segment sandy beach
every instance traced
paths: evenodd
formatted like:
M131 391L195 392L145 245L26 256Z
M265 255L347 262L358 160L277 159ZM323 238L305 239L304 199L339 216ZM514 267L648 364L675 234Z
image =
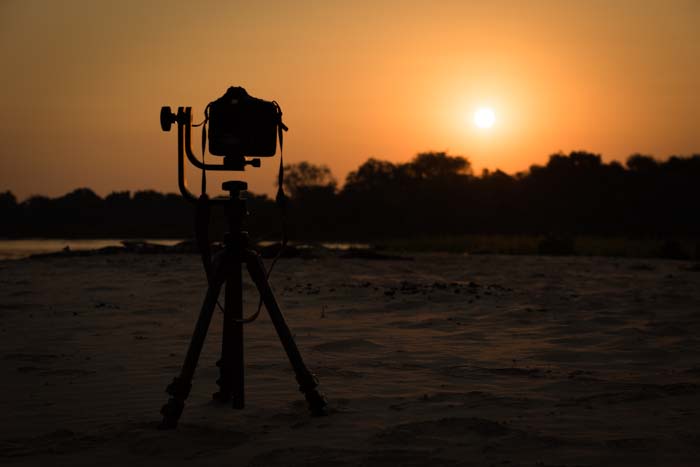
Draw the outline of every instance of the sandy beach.
M156 430L165 387L178 373L203 296L204 276L197 255L115 255L39 258L0 262L0 368L2 379L0 406L0 463L4 465L114 465L385 466L518 465L539 466L660 465L695 466L700 462L700 269L695 262L672 260L478 255L417 255L408 260L345 259L330 253L314 259L284 259L277 265L271 281L308 366L317 374L330 405L330 416L311 419L270 321L265 315L245 329L247 407L242 411L210 402L217 385L221 316L216 313L181 423L176 431ZM245 281L246 313L253 312L258 300L250 281Z

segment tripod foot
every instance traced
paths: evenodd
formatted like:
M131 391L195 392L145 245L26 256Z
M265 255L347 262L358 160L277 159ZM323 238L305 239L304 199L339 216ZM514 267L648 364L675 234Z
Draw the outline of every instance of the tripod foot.
M232 401L232 407L235 409L243 409L245 404L244 401L244 395L242 385L242 378L238 380L238 392L234 388L233 380L231 377L234 373L233 369L225 365L223 358L216 362L216 364L221 370L221 375L219 379L217 379L216 384L220 386L220 390L212 394L212 399L218 403L227 403Z
M212 394L212 400L217 403L228 403L231 399L231 394L227 392L222 391L218 391Z
M219 386L220 390L212 394L212 400L218 403L227 403L231 400L232 396L232 387L231 383L230 372L225 369L224 370L223 359L221 359L216 362L216 366L220 368L220 377L216 380L216 384Z
M158 428L162 430L173 429L177 428L178 421L184 409L184 403L173 398L170 398L166 404L162 407L160 413L164 416Z
M312 416L316 417L327 416L328 414L327 402L324 395L317 391L313 391L313 393L308 393L304 395L309 405L309 410Z
M224 404L231 402L232 407L235 409L243 409L245 404L243 398L227 391L219 391L212 394L212 400L218 403Z
M319 392L317 388L318 384L318 379L311 372L304 379L304 381L297 381L300 383L299 390L303 393L308 404L309 410L312 416L324 416L328 415L327 405L328 405L327 401L323 393Z
M244 402L243 396L234 394L233 396L232 394L232 408L237 409L243 409L245 405Z
M171 396L166 404L162 407L160 412L163 416L163 420L159 426L160 429L175 429L177 425L184 408L184 401L188 396L191 389L191 384L179 378L174 378L173 382L167 387L166 392Z

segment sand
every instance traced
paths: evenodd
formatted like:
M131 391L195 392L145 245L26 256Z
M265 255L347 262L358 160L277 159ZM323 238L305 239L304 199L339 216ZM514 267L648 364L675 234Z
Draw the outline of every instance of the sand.
M176 465L324 466L579 465L700 465L700 273L696 264L680 261L564 257L421 255L411 261L347 259L330 254L317 259L286 259L277 264L273 286L308 366L317 374L330 403L330 416L311 419L272 326L266 316L246 327L246 409L237 410L210 402L216 379L221 320L217 311L180 426L175 432L156 430L165 387L178 372L199 308L204 280L196 255L121 255L0 261L0 465ZM252 312L257 299L247 281L247 312Z

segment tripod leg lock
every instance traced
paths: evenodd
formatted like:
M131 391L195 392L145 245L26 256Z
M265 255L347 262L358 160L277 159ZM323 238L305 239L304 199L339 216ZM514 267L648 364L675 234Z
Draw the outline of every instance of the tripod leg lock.
M308 391L313 390L319 385L319 381L317 377L313 373L309 372L301 378L298 379L299 386L299 390L304 393Z
M189 395L192 386L191 382L186 381L176 376L171 384L166 387L166 392L174 398L184 401Z

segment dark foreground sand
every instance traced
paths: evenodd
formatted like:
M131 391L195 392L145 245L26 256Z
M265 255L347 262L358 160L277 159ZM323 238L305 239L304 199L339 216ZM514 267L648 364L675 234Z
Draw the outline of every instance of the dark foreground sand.
M274 286L308 365L317 373L331 404L330 417L311 419L267 316L246 328L247 406L242 412L209 402L215 386L221 320L218 311L179 430L164 432L155 429L166 386L179 370L201 299L203 275L196 255L126 255L32 259L0 263L0 465L188 465L317 466L586 465L700 465L700 272L695 264L680 261L500 256L417 256L414 261L379 261L325 257L317 260L283 259L273 277ZM248 311L257 302L248 283Z

